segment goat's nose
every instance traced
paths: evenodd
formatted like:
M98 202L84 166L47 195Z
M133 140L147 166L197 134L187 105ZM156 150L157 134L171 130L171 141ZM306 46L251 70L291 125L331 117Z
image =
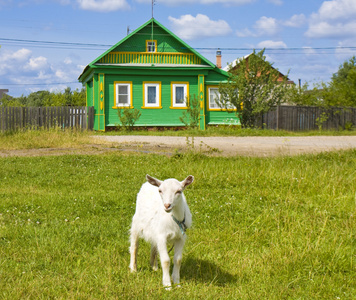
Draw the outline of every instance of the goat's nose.
M164 204L164 206L167 210L168 209L171 207L171 204Z

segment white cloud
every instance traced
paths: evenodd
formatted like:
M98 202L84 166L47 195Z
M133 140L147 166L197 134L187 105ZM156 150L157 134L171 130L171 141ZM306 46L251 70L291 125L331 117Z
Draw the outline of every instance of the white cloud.
M265 40L267 41L263 41L258 44L258 48L270 48L268 49L275 48L287 48L287 46L283 41L279 41Z
M84 10L98 11L101 12L107 12L119 10L125 10L130 8L130 7L126 0L77 0L78 3L80 8Z
M176 6L188 4L218 4L231 5L235 5L235 6L248 4L258 1L256 0L167 0L163 1L159 1L160 6L161 4L171 6ZM137 2L142 3L151 3L152 0L136 0Z
M323 20L334 20L339 19L343 20L346 18L354 18L356 15L356 9L355 0L334 0L330 1L324 1L320 8L318 12L318 17Z
M8 73L10 73L10 74L15 72L20 68L30 59L31 55L31 51L27 49L23 48L15 52L5 51L1 51L0 54L0 75L4 75Z
M232 32L230 27L226 21L222 20L215 21L210 19L206 15L199 14L195 17L191 15L184 15L177 19L170 16L168 18L172 25L174 32L183 39L190 40L205 37L216 37L226 35Z
M322 21L317 23L311 24L308 30L305 34L307 37L314 38L342 38L347 37L356 36L356 21L352 21L345 23L340 22L335 24L326 22L327 21Z
M55 72L55 76L61 81L67 81L71 79L68 76L67 72L66 72L63 70L58 70Z
M300 27L304 25L306 23L307 19L305 15L304 14L300 14L298 15L294 15L288 20L284 22L283 23L284 26L291 27Z
M76 65L69 59L65 59L65 63L59 62L55 65L49 62L47 58L43 56L34 56L30 50L24 48L16 51L4 50L0 52L0 74L5 87L6 83L27 84L49 84L61 82L64 84L67 82L75 82L78 76L83 69L83 66Z
M256 22L254 26L253 26L259 36L266 35L274 35L279 31L279 27L276 19L271 17L267 17L263 16L257 21Z
M311 38L339 38L356 36L356 9L355 0L332 0L330 1L324 1L320 7L317 13L313 13L310 18L309 27L305 35Z
M72 64L72 60L68 57L66 59L65 57L64 64L70 65L68 64Z
M315 55L316 53L315 49L314 49L310 47L303 47L303 53L308 56L311 55Z
M256 1L254 0L200 0L199 2L202 4L212 4L217 3L224 4L237 5L241 5L248 4ZM195 1L189 1L192 2L197 2ZM176 0L171 0L174 1ZM178 2L177 0L176 2Z
M283 1L281 0L268 0L268 2L269 2L276 5L282 5L283 3Z
M40 56L41 57L30 58L28 62L24 67L24 70L35 71L43 71L41 70L46 69L50 66L48 66L47 58Z
M247 28L240 30L236 30L236 35L239 37L243 37L256 36L256 34Z
M239 37L246 37L250 36L254 37L265 36L265 35L272 36L276 35L280 30L279 22L274 18L264 16L257 20L253 26L253 30L251 30L247 28L240 30L236 30L236 35Z
M336 58L340 61L344 61L355 55L356 55L355 50L350 48L346 48L350 45L354 45L356 42L356 40L347 40L338 43L338 47L336 48L335 53Z

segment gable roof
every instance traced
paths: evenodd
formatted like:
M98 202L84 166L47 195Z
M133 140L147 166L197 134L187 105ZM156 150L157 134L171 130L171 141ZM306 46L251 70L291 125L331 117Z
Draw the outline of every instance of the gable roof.
M123 54L128 53L133 55L145 52L146 50L141 49L137 45L137 41L139 38L149 40L162 40L161 36L166 36L166 39L170 39L171 44L175 44L175 48L171 45L166 48L158 45L158 49L157 54L175 54L175 56L182 54L181 59L180 63L172 63L168 60L163 63L157 62L154 63L155 66L164 67L206 67L210 69L216 69L215 65L165 27L156 20L152 18L125 37L87 65L78 79L82 81L89 69L99 66L106 67L104 66L147 67L153 66L152 62L145 61L141 58L136 60L132 58L129 63L123 61L121 58ZM140 49L141 51L132 51ZM152 36L148 33L152 32ZM127 52L127 49L132 50Z
M199 53L182 40L153 18L152 18L124 38L105 52L91 63L92 64L96 63L97 62L106 55L117 48L125 42L131 38L143 29L149 26L157 26L175 39L184 46L185 50L187 49L192 53L199 57L206 64L212 66L210 67L215 67L215 65L213 64Z
M235 59L231 64L229 64L223 68L224 71L229 72L231 70L235 69L238 64L244 60L248 60L249 57L253 55L257 56L253 53L251 53L247 55L240 58ZM280 77L284 77L286 76L277 69L272 66L271 67L279 72ZM294 84L294 82L287 77L287 83Z

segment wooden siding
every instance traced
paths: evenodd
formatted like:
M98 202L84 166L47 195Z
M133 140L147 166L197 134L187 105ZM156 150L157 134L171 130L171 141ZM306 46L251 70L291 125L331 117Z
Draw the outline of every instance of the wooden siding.
M154 82L161 82L161 102L162 108L143 108L143 83L147 81L152 81L152 77L148 75L144 76L136 76L130 77L132 84L132 100L133 108L141 110L141 116L135 125L140 126L183 126L184 124L180 122L179 117L182 116L184 109L171 109L171 102L172 93L171 88L171 83L183 81L189 83L189 90L191 97L195 94L198 95L198 76L185 76L181 78L176 76L160 76L158 75L154 76ZM106 75L106 84L105 93L106 97L105 101L106 113L106 126L115 126L119 124L118 109L113 109L114 103L114 81L122 81L128 78L127 76L111 75Z
M106 64L167 64L188 65L192 65L201 64L201 59L194 54L190 53L150 53L128 52L111 52L99 60L99 63Z

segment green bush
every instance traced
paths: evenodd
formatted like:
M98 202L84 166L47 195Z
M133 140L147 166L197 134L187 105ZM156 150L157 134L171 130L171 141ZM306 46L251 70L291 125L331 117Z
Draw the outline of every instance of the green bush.
M122 108L124 109L118 109L118 116L121 123L119 126L122 126L125 130L132 131L134 125L139 118L140 118L141 114L140 110L136 109L126 108Z

